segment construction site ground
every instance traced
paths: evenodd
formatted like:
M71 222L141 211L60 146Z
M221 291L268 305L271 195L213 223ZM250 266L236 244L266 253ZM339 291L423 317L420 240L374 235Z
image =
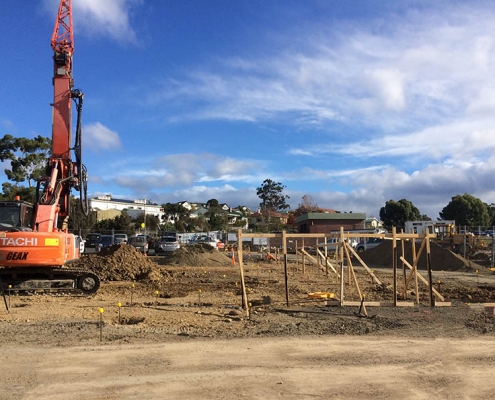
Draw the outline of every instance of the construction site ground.
M495 363L495 327L493 315L495 276L490 269L490 253L481 251L474 259L466 260L442 248L432 248L431 261L433 286L444 298L443 306L431 307L428 286L419 281L420 304L414 304L416 297L413 279L403 300L403 269L399 262L397 287L399 302L408 306L393 307L393 276L390 261L392 248L386 243L362 254L362 258L382 284L377 284L365 268L354 258L353 263L359 287L367 302L380 302L381 306L361 308L357 289L346 273L344 285L345 301L357 301L356 306L327 305L324 299L309 298L308 293L325 292L340 297L340 280L334 272L305 261L304 270L300 257L289 256L287 287L282 260L269 262L263 254L244 253L244 274L249 313L242 307L241 275L238 260L233 265L231 253L217 251L206 246L186 247L172 256L145 257L130 246L115 246L100 254L84 256L79 263L104 278L100 290L92 296L45 293L7 293L6 301L10 311L0 310L1 348L4 362L0 364L0 399L175 399L235 399L302 398L435 399L493 398L495 383L490 377ZM419 262L419 273L428 279L424 265Z

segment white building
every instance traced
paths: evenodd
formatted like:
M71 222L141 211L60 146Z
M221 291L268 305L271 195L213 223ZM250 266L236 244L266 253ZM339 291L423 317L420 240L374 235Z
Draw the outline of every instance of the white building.
M125 210L131 218L135 218L139 215L145 214L158 217L161 222L163 214L164 216L163 208L159 205L148 200L134 199L136 200L115 199L110 195L102 195L104 196L99 196L89 199L89 205L92 210L100 211L109 210L116 210L121 211Z

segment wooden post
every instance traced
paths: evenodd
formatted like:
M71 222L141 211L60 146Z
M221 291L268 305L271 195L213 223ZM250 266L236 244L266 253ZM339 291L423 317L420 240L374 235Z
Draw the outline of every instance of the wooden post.
M237 233L238 241L238 255L240 272L240 276L242 292L243 301L244 307L246 311L246 317L250 318L249 317L250 312L249 307L246 290L244 275L243 267L242 246L242 229L238 229L238 235Z
M413 237L412 242L412 258L414 269L413 271L415 280L415 289L416 299L416 303L419 304L419 290L418 281L417 270L416 251L416 241Z
M288 276L287 257L287 253L286 240L287 240L286 236L286 232L284 229L282 232L282 236L283 256L284 271L285 281L286 301L286 306L289 307L289 285L288 281L289 277Z
M344 242L343 245L343 250L345 249L346 256L349 264L350 266L349 273L352 274L353 280L361 302L362 302L362 310L366 316L368 315L364 304L364 300L363 295L360 289L357 278L355 274L354 269L351 262L349 250L348 251L349 246L348 244Z
M426 259L428 275L429 290L430 306L433 307L435 306L435 300L433 296L433 282L432 277L431 262L430 243L430 239L428 233L425 238L426 242Z
M295 249L296 253L295 262L296 274L298 270L298 262L299 258L298 249L298 241L296 238L295 243Z
M305 276L305 256L303 252L301 254L302 271L302 275ZM305 241L303 238L302 243L302 249L306 248L305 247Z
M340 306L343 306L344 300L344 268L343 255L343 251L340 251L339 264L340 262ZM343 227L341 227L340 230L340 237L343 238Z
M397 305L397 252L396 233L396 226L392 227L393 243L393 304L395 308Z
M406 300L407 298L407 287L406 283L407 279L406 271L406 267L404 263L405 262L402 262L402 266L403 284L403 300ZM401 238L401 251L402 257L405 257L405 247L404 238ZM404 233L403 229L402 231L401 229L401 233Z

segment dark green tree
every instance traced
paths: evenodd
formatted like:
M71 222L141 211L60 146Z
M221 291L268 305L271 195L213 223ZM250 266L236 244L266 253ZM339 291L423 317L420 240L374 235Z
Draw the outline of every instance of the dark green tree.
M219 203L217 199L211 199L207 201L206 206L207 208L218 207L219 207Z
M462 226L474 227L481 226L486 227L492 223L486 204L479 199L469 194L465 193L464 195L457 195L451 198L451 200L448 205L444 207L440 213L440 217L445 220L455 220L457 226Z
M51 139L39 135L33 139L25 138L15 138L7 133L0 141L0 161L5 161L10 160L11 169L4 169L8 179L17 185L22 182L27 182L29 187L32 187L34 182L45 174L46 168L46 163L50 153L51 147Z
M385 203L385 206L380 209L380 218L386 227L404 227L406 221L416 221L421 219L421 215L419 211L413 204L413 203L405 199L402 199L398 201L390 200Z
M157 231L159 226L160 221L158 217L153 215L146 215L146 219L144 212L141 214L137 215L137 217L131 222L134 222L134 227L135 229L139 229L141 228L143 223L145 223L145 228L149 231Z
M208 230L212 231L225 230L227 229L228 220L227 215L219 206L208 209L210 210L204 215L208 220Z
M269 179L265 179L259 188L257 188L257 195L261 200L260 206L262 211L266 211L279 212L284 211L290 208L286 201L290 198L288 195L284 195L283 191L286 187L279 182L275 182Z
M495 203L491 203L489 206L487 203L487 209L491 222L490 221L490 226L495 226Z
M35 187L27 187L16 184L13 184L5 181L2 185L2 192L0 195L0 200L14 200L16 196L20 196L20 199L26 201L33 203L35 202Z
M185 231L185 229L181 229L178 227L181 226L182 228L186 225L190 215L190 211L178 203L167 203L162 205L164 211L163 220L168 222L169 221L173 222L177 230Z
M105 219L100 221L95 224L94 229L100 232L104 233L109 234L113 231L115 233L124 233L130 235L132 235L134 231L134 225L132 220L127 212L124 209L121 214L111 219ZM150 218L150 216L147 217Z
M70 208L70 215L68 223L69 229L73 233L81 235L85 237L85 235L93 230L97 223L97 212L90 209L87 216L83 213L80 206L79 199L78 199L71 195Z

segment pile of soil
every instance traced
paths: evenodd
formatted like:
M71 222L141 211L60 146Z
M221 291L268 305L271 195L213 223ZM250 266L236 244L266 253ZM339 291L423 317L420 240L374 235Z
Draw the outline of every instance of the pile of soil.
M194 245L190 245L184 246L174 252L171 256L164 258L158 262L163 265L187 266L198 267L212 267L231 266L231 258L228 257L225 252L218 250L207 244L196 244Z
M113 245L106 248L99 253L93 254L85 254L75 264L76 267L86 269L96 274L104 281L138 281L149 280L154 281L168 278L163 276L164 272L160 269L156 263L140 252L135 247L128 245Z
M449 250L444 248L433 242L430 242L430 253L431 267L433 270L456 271L466 271L482 269L481 266L454 253ZM387 240L382 244L374 248L361 253L360 256L367 265L372 265L384 267L392 267L393 263L393 242ZM412 266L413 262L411 243L407 242L404 247L404 257ZM427 270L426 255L426 249L423 250L418 263L418 269L423 270ZM402 255L402 248L399 243L397 247L398 261L398 265L402 265L400 258ZM416 242L416 255L419 255L420 244Z

